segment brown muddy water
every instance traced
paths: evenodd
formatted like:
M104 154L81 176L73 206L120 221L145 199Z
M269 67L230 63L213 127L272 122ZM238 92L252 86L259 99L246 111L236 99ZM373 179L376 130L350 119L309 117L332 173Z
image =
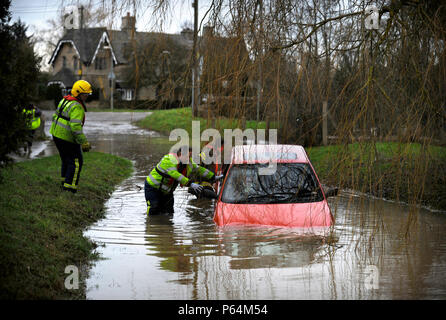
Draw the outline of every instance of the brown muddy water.
M85 131L95 150L114 154L133 160L135 168L134 175L119 185L106 204L106 217L85 230L85 235L98 244L97 250L101 257L90 270L87 282L87 299L164 299L168 300L219 299L264 299L268 300L311 299L446 299L446 213L432 211L365 196L351 191L343 191L336 197L328 199L335 218L335 224L328 237L304 236L296 229L248 226L218 228L213 221L213 200L198 200L180 187L175 193L175 212L173 216L147 217L143 186L145 177L173 143L153 132L139 129L129 124L138 114L108 116L106 120L99 114L89 113ZM53 142L37 144L35 158L55 153Z

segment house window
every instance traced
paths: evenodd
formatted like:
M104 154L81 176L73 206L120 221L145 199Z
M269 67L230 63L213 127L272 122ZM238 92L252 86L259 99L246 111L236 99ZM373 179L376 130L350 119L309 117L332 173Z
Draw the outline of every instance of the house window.
M102 70L106 69L106 59L103 57L97 57L95 60L95 69L98 70Z
M79 69L78 64L78 60L76 56L73 56L73 68L75 72Z
M63 57L63 67L65 68L67 65L66 57L64 55Z
M132 101L134 98L134 89L121 89L121 99L124 101Z

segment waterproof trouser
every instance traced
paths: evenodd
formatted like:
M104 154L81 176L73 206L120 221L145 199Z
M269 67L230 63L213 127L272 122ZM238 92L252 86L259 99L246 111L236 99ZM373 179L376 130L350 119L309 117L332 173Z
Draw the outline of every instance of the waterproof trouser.
M34 135L36 130L28 130L27 134L26 135L25 141L29 151L32 146L34 138Z
M72 143L58 138L53 136L53 139L58 150L62 162L61 169L61 181L64 190L72 191L74 194L77 190L78 184L83 163L83 157L81 147L79 144Z
M146 180L144 185L145 197L147 205L147 215L171 214L175 213L174 212L174 200L173 193L166 194L157 189L150 186Z

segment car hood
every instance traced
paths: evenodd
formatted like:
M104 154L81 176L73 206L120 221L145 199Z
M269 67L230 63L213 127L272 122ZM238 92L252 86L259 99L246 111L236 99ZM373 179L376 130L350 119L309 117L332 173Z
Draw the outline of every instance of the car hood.
M289 227L301 227L305 228L316 227L330 227L333 223L333 218L326 200L311 203L261 204L232 204L219 201L217 203L214 216L215 223L219 226L243 224L276 226Z

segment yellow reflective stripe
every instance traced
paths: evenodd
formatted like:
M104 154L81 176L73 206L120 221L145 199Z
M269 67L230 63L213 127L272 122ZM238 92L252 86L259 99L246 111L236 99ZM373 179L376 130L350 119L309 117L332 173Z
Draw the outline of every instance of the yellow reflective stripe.
M77 189L77 186L69 185L71 184L64 183L64 187L67 188L73 189Z
M157 187L160 187L160 188L165 191L169 191L170 189L170 187L165 185L162 185L161 184L161 183L154 178L150 173L147 178L148 180L149 178L151 182ZM162 186L161 187L160 186L160 185Z
M59 126L69 131L71 131L71 128L67 125L64 124L60 122L60 118L58 122L57 120L56 126Z
M70 118L69 115L69 113L71 109L73 106L79 104L74 101L65 100L64 102L62 99L62 105L60 105L60 113L63 117ZM59 110L59 107L58 108Z
M73 188L76 188L77 187L76 182L78 176L79 170L79 159L77 158L75 158L75 172L73 178L72 184Z
M155 179L150 173L147 178L151 180L151 182L158 186L159 184L160 186L160 182Z
M68 109L67 107L66 113L69 114L71 110L74 106L81 105L75 101L72 101L72 102L68 104Z
M181 182L180 180L180 182L183 186L187 185L187 184L189 181L190 180L186 177L183 178L186 179Z
M74 106L81 105L75 101L70 101L66 100L69 101L63 105L61 110L60 109L60 113L63 117L70 119L70 121L72 122L76 122L77 118L72 120L69 114L71 110ZM55 115L57 116L57 111ZM81 123L83 122L78 122Z
M177 169L177 167L175 167L163 168L158 165L157 166L158 170L164 173L168 174L169 171L176 171Z
M209 170L205 169L201 175L201 177L205 177L211 172Z
M170 187L165 185L161 185L162 192L163 191L169 192L171 188Z
M158 170L164 173L167 173L165 169L161 168L159 164L157 166Z
M71 119L70 122L75 123L80 123L81 125L82 121L83 120L75 119Z

